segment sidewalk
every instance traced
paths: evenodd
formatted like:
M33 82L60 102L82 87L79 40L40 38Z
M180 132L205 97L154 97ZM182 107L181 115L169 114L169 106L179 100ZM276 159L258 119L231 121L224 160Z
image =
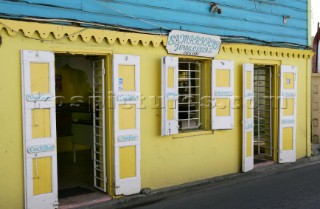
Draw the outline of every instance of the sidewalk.
M113 209L130 208L136 206L151 204L162 200L163 199L192 191L204 189L209 187L213 187L220 188L218 187L249 181L255 179L273 175L291 170L313 165L320 163L320 156L311 156L313 157L301 159L294 163L280 164L275 163L264 166L255 167L254 170L247 173L238 173L199 181L176 186L151 191L149 195L138 194L108 201L106 202L100 203L93 205L81 207L78 209Z

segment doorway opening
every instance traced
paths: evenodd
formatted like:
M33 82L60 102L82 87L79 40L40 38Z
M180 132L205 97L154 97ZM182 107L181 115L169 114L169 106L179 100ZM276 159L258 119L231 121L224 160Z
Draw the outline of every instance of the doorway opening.
M254 164L260 164L258 165L268 164L273 162L274 148L274 136L273 123L274 119L273 104L273 100L275 93L274 85L274 81L275 67L271 65L254 65L254 105L255 103L254 113Z
M62 54L55 54L55 79L56 101L57 152L58 166L58 196L61 207L65 206L68 208L72 208L71 204L76 207L88 204L88 201L98 202L107 200L109 197L105 194L107 190L106 142L105 99L105 57L99 56L93 56Z

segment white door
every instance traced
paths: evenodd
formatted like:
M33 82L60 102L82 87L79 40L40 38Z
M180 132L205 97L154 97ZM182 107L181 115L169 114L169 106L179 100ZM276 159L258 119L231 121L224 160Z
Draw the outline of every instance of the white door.
M114 102L114 135L115 157L115 195L127 195L139 193L141 189L140 162L140 56L113 54L113 80Z
M242 146L242 171L245 172L252 170L254 166L254 64L244 64L243 67L243 115Z
M24 167L25 193L25 207L28 209L52 209L58 207L57 184L57 165L56 142L55 88L54 54L50 52L22 50L21 54L22 62L22 91L23 113Z
M297 67L293 66L281 65L280 90L280 101L279 107L280 105L279 120L279 163L294 162L296 161L296 121L297 99Z

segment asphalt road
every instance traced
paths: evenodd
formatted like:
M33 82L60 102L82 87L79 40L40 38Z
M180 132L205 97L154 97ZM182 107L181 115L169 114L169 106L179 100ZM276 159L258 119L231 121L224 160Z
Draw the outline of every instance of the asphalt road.
M287 171L269 176L253 179L249 179L245 181L237 182L230 184L227 183L223 185L213 185L209 187L191 191L154 202L147 205L135 207L133 209L275 209L279 208L284 209L293 209L297 208L306 209L320 209L320 164L314 165Z

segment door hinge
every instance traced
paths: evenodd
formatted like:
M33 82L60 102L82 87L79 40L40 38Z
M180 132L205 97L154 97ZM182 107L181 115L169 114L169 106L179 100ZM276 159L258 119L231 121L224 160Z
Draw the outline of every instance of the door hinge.
M57 209L59 207L59 203L60 202L56 201L53 203L53 207Z
M114 188L117 189L121 188L120 187L118 184L117 186L115 182L114 184Z

